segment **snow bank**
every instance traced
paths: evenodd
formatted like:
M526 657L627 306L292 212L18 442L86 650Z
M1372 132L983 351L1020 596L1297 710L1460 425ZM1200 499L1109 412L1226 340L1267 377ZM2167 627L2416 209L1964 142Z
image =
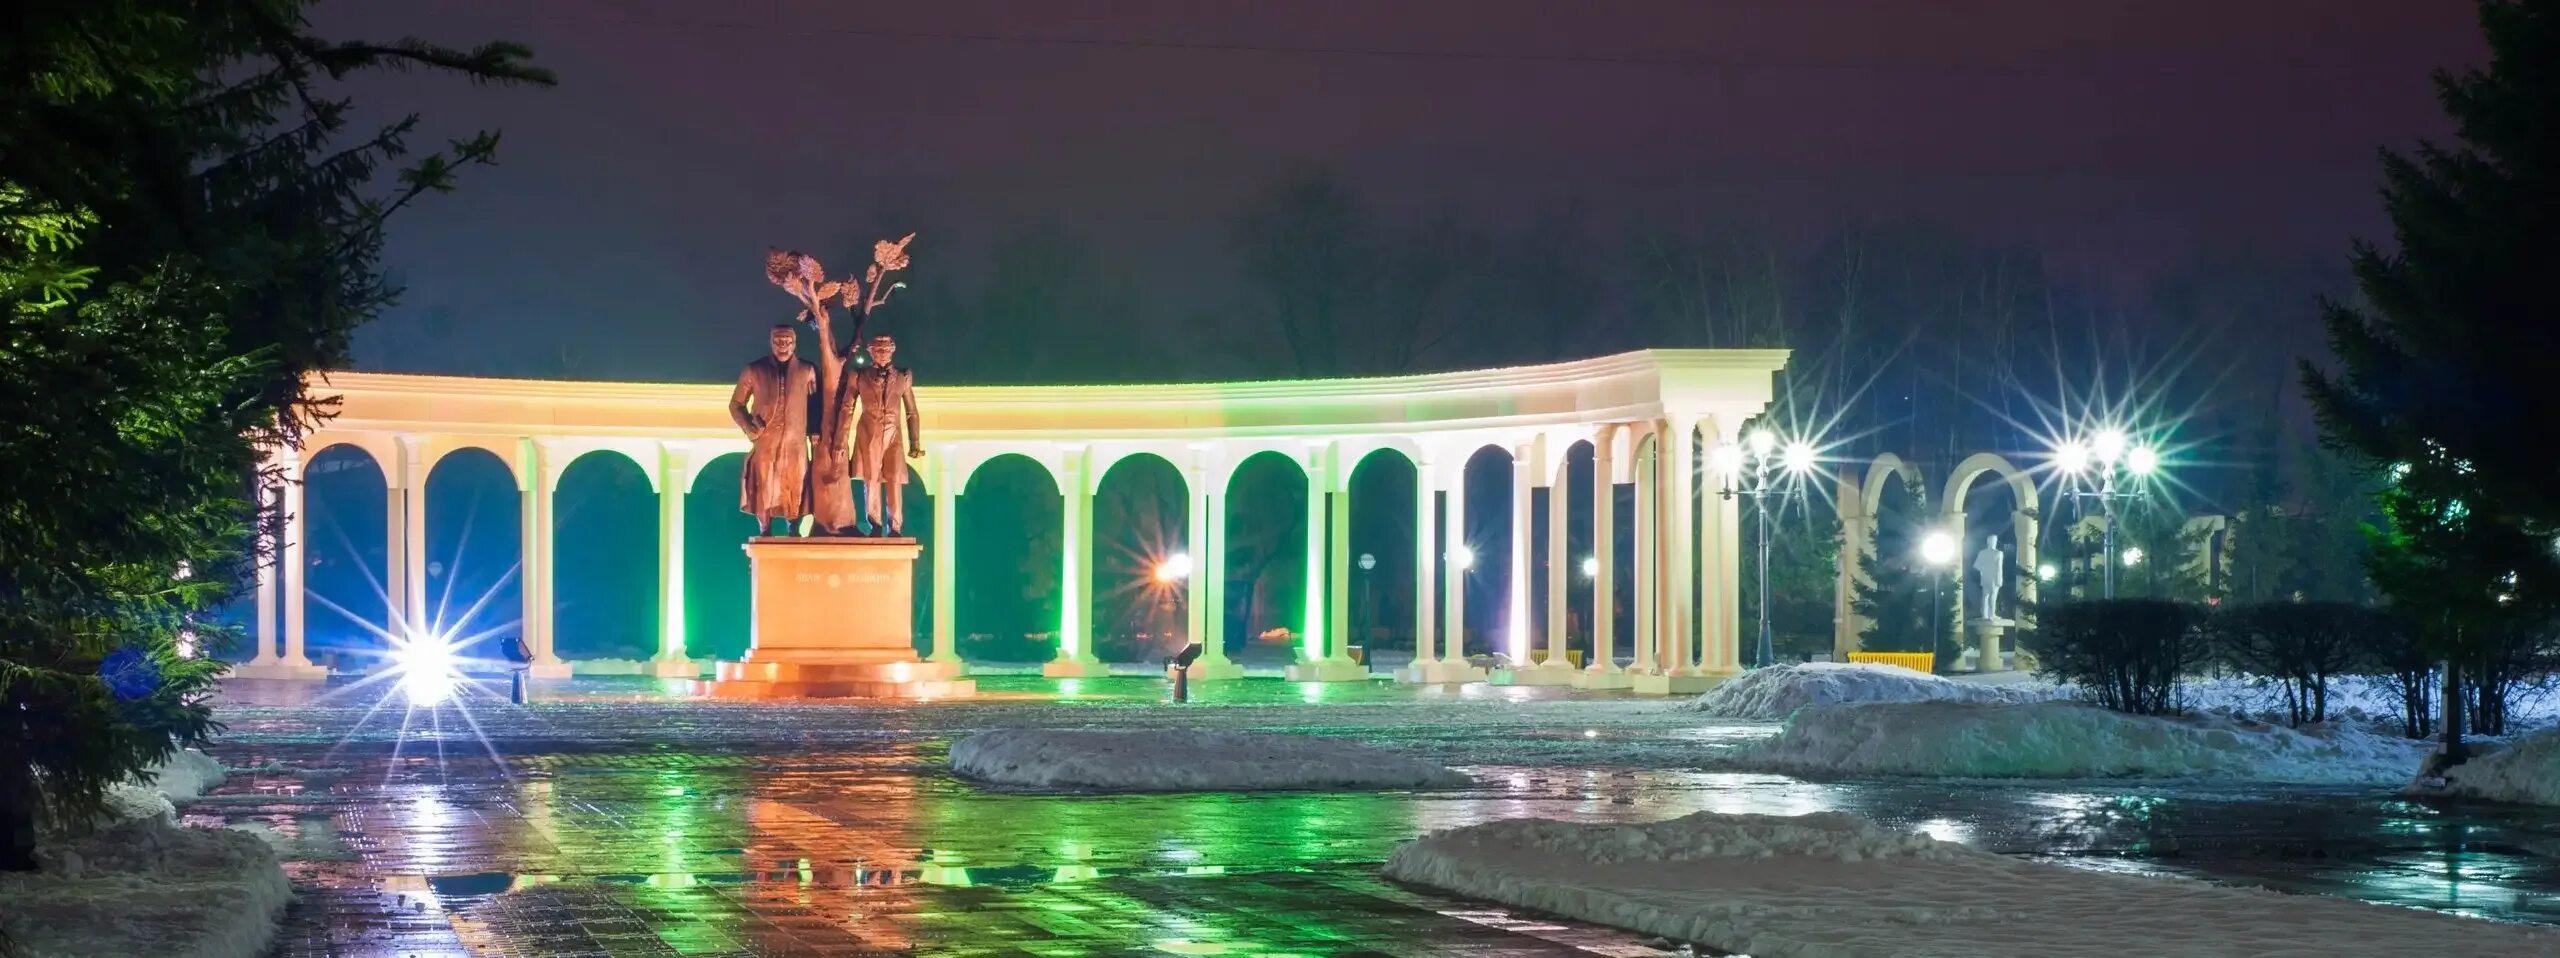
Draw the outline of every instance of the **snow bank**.
M38 848L39 871L0 875L6 933L32 956L133 955L216 958L265 954L292 891L270 845L258 836L234 829L181 827L175 823L172 799L196 798L223 780L223 768L199 751L180 751L131 782L110 787L108 819L82 834L48 836Z
M1118 791L1234 791L1280 789L1375 789L1459 787L1471 784L1469 777L1442 766L1349 741L1319 737L1174 730L1123 731L996 729L969 736L950 747L950 765L956 774L979 781L1018 786L1083 788Z
M2175 879L2112 874L2009 858L1918 835L1893 832L1855 816L1833 813L1793 818L1703 813L1646 825L1586 825L1515 819L1436 833L1398 848L1383 870L1391 879L1762 958L2013 958L2119 958L2126 955L2331 956L2347 954L2560 955L2560 931L2338 899L2296 896Z
M2446 784L2434 793L2527 804L2560 805L2560 727L2518 737L2503 747L2479 755L2445 772Z
M1797 712L1775 737L1740 748L1732 761L1750 769L1833 776L1918 776L1968 778L2036 778L2187 777L2294 783L2393 784L2404 782L2429 747L2425 743L2378 735L2351 726L2298 730L2223 717L2166 718L2126 715L2061 701L2002 706L1955 702L1865 703Z
M1960 682L1895 666L1866 663L1805 663L1750 670L1681 705L1683 709L1723 717L1780 721L1804 707L1866 702L1955 701L1995 703L2021 703L2053 697L2060 690L2048 685L1991 685Z

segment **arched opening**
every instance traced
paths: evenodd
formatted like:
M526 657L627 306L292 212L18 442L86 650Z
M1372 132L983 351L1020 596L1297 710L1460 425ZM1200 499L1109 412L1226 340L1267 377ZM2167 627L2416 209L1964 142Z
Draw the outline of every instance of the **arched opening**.
M382 630L389 619L389 601L383 580L387 562L387 483L382 469L370 454L354 445L333 445L320 450L305 461L302 530L305 562L306 654L316 663L335 664L342 652L371 653L386 648Z
M959 554L969 558L957 566L957 640L963 658L975 662L1040 663L1055 657L1060 619L1063 502L1058 484L1043 465L1020 454L1003 454L973 470L959 504Z
M1177 653L1185 642L1183 605L1186 584L1180 579L1158 580L1158 566L1187 547L1188 523L1185 482L1179 470L1158 455L1139 453L1122 457L1101 476L1094 499L1094 609L1095 654L1105 661L1150 661Z
M515 634L521 619L521 496L507 463L485 449L465 448L441 457L429 471L421 501L425 510L425 567L422 571L425 605L419 618L434 631L460 644L463 656L492 660L503 658L497 640Z
M1513 468L1511 455L1499 446L1488 445L1473 451L1463 466L1465 515L1449 517L1452 526L1464 533L1446 552L1472 559L1464 574L1465 631L1461 638L1460 655L1508 651L1507 647L1487 637L1501 635L1508 624L1505 603L1511 586L1508 559L1511 540Z
M565 659L643 659L654 655L658 631L656 494L641 467L619 452L598 451L579 456L564 469L554 493L553 590L556 654Z
M1890 468L1873 477L1869 487L1873 543L1863 562L1867 580L1857 587L1852 607L1862 623L1861 647L1870 651L1937 652L1941 668L1952 664L1954 595L1951 582L1954 560L1932 564L1923 554L1924 541L1932 532L1943 532L1938 511L1929 507L1915 473Z
M1411 633L1415 620L1415 544L1416 488L1414 463L1399 450L1384 448L1371 451L1353 466L1348 480L1351 535L1348 550L1351 560L1348 587L1350 634L1344 638L1345 644L1361 646L1372 663L1381 652L1398 649L1406 657L1415 646Z
M2036 532L2031 516L2039 510L2034 482L2000 456L1986 453L1967 457L1951 472L1941 507L1959 546L1950 579L1960 584L1962 603L1956 614L1960 621L1989 617L2018 618L2026 584L2035 576L2033 543ZM1995 535L2001 551L1997 587L1986 592L1982 563ZM1988 477L2001 480L1986 484L1978 481Z
M688 650L691 655L736 661L743 655L751 638L752 609L750 568L743 549L745 540L756 533L756 523L739 509L739 492L745 457L742 452L718 456L698 468L684 506L685 621Z
M1300 464L1284 455L1266 450L1241 461L1226 482L1226 633L1231 656L1239 661L1275 664L1294 660L1296 641L1308 624L1302 620L1307 576L1305 540L1306 474Z

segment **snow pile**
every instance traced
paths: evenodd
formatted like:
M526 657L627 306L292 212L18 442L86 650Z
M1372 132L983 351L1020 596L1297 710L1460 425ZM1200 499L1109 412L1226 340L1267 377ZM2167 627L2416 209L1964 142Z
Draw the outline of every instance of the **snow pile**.
M0 874L0 899L9 905L1 914L7 935L29 955L258 956L267 950L292 891L274 853L261 837L233 829L181 827L174 822L172 798L194 798L223 780L222 768L200 752L180 751L135 781L110 788L108 818L81 834L48 836L38 849L39 871Z
M1803 707L1865 702L1954 701L1996 703L2022 703L2051 697L2059 691L2051 686L1994 685L1962 683L1896 666L1867 663L1805 663L1750 670L1680 706L1684 709L1721 717L1781 721Z
M2004 706L1955 702L1867 703L1798 711L1775 737L1739 749L1734 762L1752 769L1833 776L1917 776L1971 778L2033 778L2190 777L2290 783L2391 784L2404 783L2429 746L2348 726L2291 729L2225 717L2155 717L2126 715L2062 701Z
M2560 930L2463 918L2419 910L2170 879L2098 872L2010 858L1916 835L1895 834L1861 818L1837 813L1788 818L1704 813L1647 825L1586 825L1515 819L1436 833L1398 848L1384 868L1386 877L1467 896L1766 958L1955 958L2120 958L2125 955L2333 956L2347 954L2560 955Z
M1126 791L1223 791L1346 788L1374 789L1460 787L1472 784L1467 776L1442 766L1349 741L1317 737L1176 730L1123 731L999 729L977 733L952 744L949 759L953 771L964 777L993 784Z
M2560 806L2560 727L2518 737L2503 747L2479 755L2445 772L2446 784L2437 793L2508 802Z

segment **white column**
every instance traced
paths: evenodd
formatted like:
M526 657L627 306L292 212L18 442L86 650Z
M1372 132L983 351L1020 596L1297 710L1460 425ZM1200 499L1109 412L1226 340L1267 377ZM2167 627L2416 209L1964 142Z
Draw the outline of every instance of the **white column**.
M1347 478L1341 474L1345 468L1336 455L1327 457L1332 461L1327 485L1333 489L1329 511L1327 657L1327 661L1346 667L1353 666L1348 650L1356 635L1351 622L1350 597L1352 593L1350 548L1351 510Z
M1695 419L1673 418L1670 440L1665 449L1670 502L1663 513L1669 527L1665 539L1664 581L1669 593L1661 622L1670 635L1666 647L1670 657L1660 665L1666 673L1686 675L1694 672L1691 641L1699 622L1699 598L1695 590L1697 562L1697 492Z
M699 671L688 656L687 643L684 562L685 503L691 477L690 451L673 443L660 444L659 493L659 581L660 643L651 671L662 677L693 678Z
M1713 521L1716 527L1712 557L1714 576L1706 584L1705 593L1716 597L1712 627L1715 638L1702 645L1700 671L1711 675L1731 675L1740 671L1739 649L1743 640L1740 616L1740 547L1741 539L1740 497L1727 498L1719 496L1713 500Z
M1458 549L1473 549L1467 540L1466 485L1465 465L1463 457L1450 477L1445 494L1445 523L1442 571L1443 577L1441 611L1442 631L1441 660L1453 667L1465 664L1464 625L1465 621L1465 584L1470 562L1459 562Z
M2040 567L2038 518L2033 511L2020 510L2013 512L2012 532L2016 540L2015 551L2019 573L2016 577L2018 618L2022 628L2031 627L2033 609L2040 596L2038 573Z
M1076 677L1101 674L1105 671L1092 649L1091 612L1093 582L1091 557L1092 491L1089 480L1090 449L1081 447L1065 455L1059 477L1062 491L1062 558L1058 657L1045 665L1042 674L1052 677Z
M929 661L951 665L956 673L961 661L956 649L956 558L960 540L957 519L957 510L962 489L955 479L951 465L955 453L946 448L937 452L934 459L936 479L932 501L933 552L931 574L933 620Z
M1529 577L1531 537L1533 522L1531 500L1535 472L1531 446L1525 443L1513 449L1513 461L1510 516L1509 579L1506 600L1503 649L1515 669L1527 667L1529 648L1530 584Z
M1185 552L1191 559L1191 569L1183 584L1185 600L1185 636L1188 641L1203 643L1203 659L1214 653L1206 643L1206 620L1208 616L1207 577L1204 573L1209 544L1210 498L1207 486L1211 480L1204 465L1195 460L1185 475L1187 508ZM1222 659L1222 650L1215 650Z
M1431 593L1438 524L1437 508L1431 462L1424 460L1415 462L1415 493L1414 616L1415 650L1414 665L1417 670L1435 660L1434 644L1435 616Z
M248 665L270 666L277 660L278 612L276 601L276 566L282 562L282 526L277 491L262 480L258 490L258 505L263 510L276 510L279 514L278 534L268 542L267 561L259 563L254 571L255 591L255 639L257 647Z
M1617 427L1604 427L1595 439L1592 469L1592 543L1596 569L1592 580L1591 643L1593 661L1587 664L1588 671L1605 674L1620 671L1614 660L1614 456L1613 443Z
M1570 665L1567 656L1567 629L1569 606L1568 549L1569 484L1566 464L1568 457L1559 455L1553 481L1545 493L1548 509L1546 637L1547 653L1543 666L1549 669L1565 669Z
M1199 506L1204 526L1193 533L1194 541L1202 543L1202 551L1194 553L1194 613L1201 629L1196 634L1204 647L1202 661L1193 667L1193 678L1234 678L1243 676L1243 669L1229 660L1225 651L1227 564L1227 502L1224 490L1223 464L1203 465Z
M1637 449L1634 470L1635 579L1634 586L1634 659L1631 669L1640 674L1652 674L1660 668L1658 654L1664 631L1659 627L1661 566L1660 510L1662 485L1659 481L1661 430L1653 429L1654 447Z
M527 611L525 638L535 657L529 673L540 678L568 678L572 668L556 654L556 613L554 564L556 535L556 487L561 474L552 468L551 450L538 441L528 443L533 467L525 470L530 483L526 493L528 540L522 559L526 575L522 585Z
M308 670L315 668L306 654L306 545L309 527L305 507L305 464L296 451L283 456L277 493L284 520L277 562L280 578L281 623L283 636L282 666Z
M1325 549L1327 523L1325 509L1330 459L1330 445L1316 450L1302 461L1306 485L1305 514L1304 586L1299 658L1300 663L1311 663L1325 659L1327 606L1326 601L1327 556Z
M417 499L422 501L424 477L415 473L416 460L405 439L395 439L390 460L380 464L385 477L385 563L382 586L386 602L385 633L396 638L405 638L417 607L412 604L410 582L412 576L423 576L422 560L412 567L409 515L413 505L412 486L421 487Z

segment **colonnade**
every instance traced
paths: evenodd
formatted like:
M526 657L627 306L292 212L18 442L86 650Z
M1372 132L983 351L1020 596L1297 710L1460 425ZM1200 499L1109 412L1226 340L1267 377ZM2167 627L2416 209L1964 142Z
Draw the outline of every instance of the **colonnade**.
M1214 680L1242 674L1223 652L1227 487L1243 462L1267 452L1287 456L1306 476L1306 588L1294 678L1311 682L1366 678L1369 669L1351 659L1350 475L1369 454L1401 454L1415 465L1415 657L1404 680L1571 684L1670 692L1698 689L1739 667L1738 510L1699 486L1700 444L1735 441L1741 424L1764 408L1783 350L1654 350L1544 366L1361 380L1115 387L920 387L926 457L917 465L933 515L931 660L959 666L955 617L959 499L975 469L1000 456L1023 455L1045 466L1062 495L1059 648L1046 673L1073 677L1102 671L1093 649L1093 498L1110 466L1129 455L1155 455L1186 477L1188 634L1205 647L1193 677ZM314 391L341 395L339 412L304 449L356 445L382 466L386 483L386 638L434 629L425 589L426 476L443 456L464 448L485 450L509 467L522 498L522 632L540 676L568 675L554 635L554 494L567 464L590 452L613 451L641 464L659 499L658 644L650 669L663 676L697 675L685 637L684 497L705 463L746 446L725 420L726 386L578 383L336 373ZM1490 671L1464 656L1468 564L1445 555L1464 545L1465 463L1488 445L1511 456L1509 582ZM303 450L277 450L277 504L286 515L277 576L261 575L257 654L235 674L275 678L318 678L304 646ZM1582 441L1593 446L1591 638L1598 653L1580 670L1567 665L1569 503L1565 453ZM1531 521L1538 494L1549 500L1543 629L1533 615ZM1621 482L1634 486L1634 569L1617 569L1615 495ZM1633 576L1634 628L1621 666L1611 602L1618 577Z

